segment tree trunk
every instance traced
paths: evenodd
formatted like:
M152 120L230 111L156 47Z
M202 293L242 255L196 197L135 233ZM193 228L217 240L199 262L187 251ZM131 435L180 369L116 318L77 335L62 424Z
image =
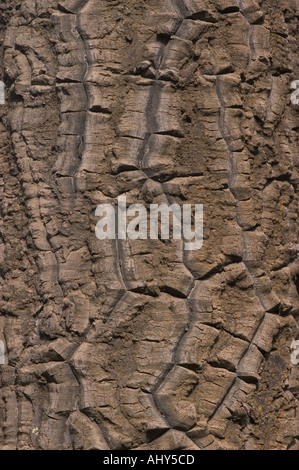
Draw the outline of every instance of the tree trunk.
M292 82L298 78L298 29L299 3L295 0L13 0L0 2L1 24L1 77L5 85L5 104L0 105L0 142L2 207L0 349L4 349L0 378L0 449L211 449L299 449L298 405L299 375L296 351L299 271L297 231L298 201L298 106L290 101ZM122 239L117 225L115 239L100 240L95 236L96 208L102 204L116 205L121 194L129 204L180 204L203 204L203 248L186 250L186 239Z

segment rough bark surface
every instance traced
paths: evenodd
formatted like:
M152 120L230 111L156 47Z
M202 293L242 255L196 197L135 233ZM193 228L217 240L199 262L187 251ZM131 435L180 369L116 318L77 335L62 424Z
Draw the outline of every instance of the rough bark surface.
M0 449L299 449L299 366L292 366L290 346L298 334L296 318L299 314L298 280L298 107L290 103L290 83L299 78L298 47L299 2L295 0L13 0L0 2L0 77L6 84L6 103L0 107L1 209L1 288L0 339L6 347L6 363L0 366ZM99 203L116 203L118 195L125 194L129 203L202 203L204 207L204 241L202 250L186 252L181 240L98 240L95 236L95 209Z

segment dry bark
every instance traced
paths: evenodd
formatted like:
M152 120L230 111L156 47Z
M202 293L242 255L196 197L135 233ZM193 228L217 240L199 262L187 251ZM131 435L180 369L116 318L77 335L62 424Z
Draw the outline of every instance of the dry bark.
M290 102L290 83L298 77L298 27L299 7L298 0L26 0L1 2L1 76L6 86L6 104L0 107L0 139L2 216L0 254L2 259L0 337L6 347L6 364L1 366L0 449L299 449L298 367L290 361L290 345L297 336L298 296L296 282L299 275L297 230L298 202L298 108ZM129 203L204 203L204 241L202 250L186 252L180 240L98 240L94 234L96 205L115 202L119 194L125 194Z

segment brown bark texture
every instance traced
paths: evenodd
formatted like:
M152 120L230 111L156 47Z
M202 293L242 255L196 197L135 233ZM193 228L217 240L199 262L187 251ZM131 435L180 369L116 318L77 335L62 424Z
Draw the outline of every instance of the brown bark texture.
M128 449L132 450L299 449L299 367L291 357L291 346L297 338L299 309L298 212L298 105L291 103L291 83L299 77L298 42L299 0L1 0L0 5L0 78L5 84L5 103L0 106L1 272L0 339L6 353L0 369L0 449ZM204 241L201 250L186 251L182 239L96 239L96 206L106 203L116 205L119 195L126 195L127 204L204 204Z

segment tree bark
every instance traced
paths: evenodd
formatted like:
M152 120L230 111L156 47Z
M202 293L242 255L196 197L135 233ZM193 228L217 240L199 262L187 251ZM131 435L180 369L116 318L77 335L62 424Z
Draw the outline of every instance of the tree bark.
M0 139L2 216L0 245L2 294L0 320L0 339L5 348L5 364L1 365L0 449L208 449L299 449L298 411L299 369L290 355L297 339L298 293L298 106L290 101L291 83L298 78L298 1L292 0L26 0L0 2L2 57L0 76L5 84L5 104L0 106ZM95 237L96 209L99 204L116 204L118 196L125 195L128 204L204 204L204 241L201 250L186 251L183 240L100 240Z

